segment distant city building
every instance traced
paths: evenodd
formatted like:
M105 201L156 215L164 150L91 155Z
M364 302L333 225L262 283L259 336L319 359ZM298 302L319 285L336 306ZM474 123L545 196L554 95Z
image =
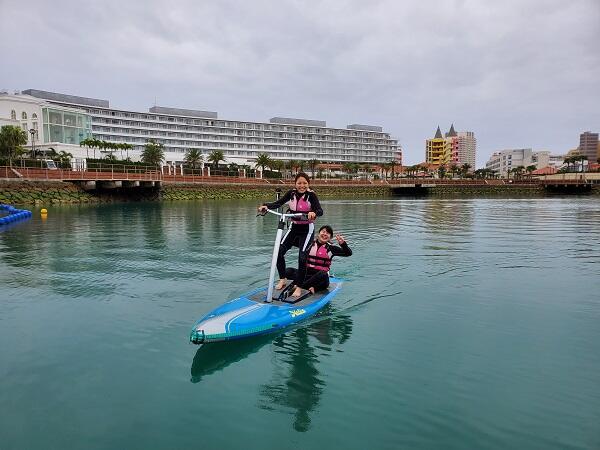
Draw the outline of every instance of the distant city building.
M475 137L474 132L468 131L458 132L458 165L469 164L474 171L476 164L476 144L477 142Z
M456 132L453 123L448 131L443 137L439 126L433 139L426 139L426 163L437 165L445 165L452 164L460 166L464 164L469 164L473 170L475 168L476 150L476 139L473 132L468 131L464 132Z
M138 160L147 142L153 140L164 145L166 162L182 162L188 150L195 149L206 156L216 149L223 152L227 163L254 164L258 155L264 153L273 159L286 160L306 160L317 159L324 162L388 163L393 160L402 163L402 151L396 140L378 126L351 124L344 129L327 127L325 121L274 117L268 122L254 122L219 119L216 112L153 106L147 113L110 108L109 101L29 89L17 95L0 94L0 116L9 120L13 111L17 117L26 112L28 119L22 123L24 128L32 126L31 113L36 110L40 144L51 145L59 152L61 144L70 148L64 149L76 156L85 157L88 150L78 146L81 140L89 136L110 142L132 144L134 149L128 151L133 160Z
M510 149L494 152L486 164L486 168L493 170L495 172L501 176L506 177L509 169L513 169L520 166L527 167L533 164L537 170L548 166L550 162L550 151L543 151L533 152L531 148L526 149Z
M587 131L580 134L580 142L578 150L580 154L586 156L589 163L596 163L596 161L599 156L599 134Z
M426 162L432 164L439 165L447 164L450 160L451 155L448 152L446 144L446 139L442 135L439 125L433 139L426 139Z
M558 169L562 167L564 165L564 161L567 156L566 154L558 154L554 155L550 154L549 157L548 166Z

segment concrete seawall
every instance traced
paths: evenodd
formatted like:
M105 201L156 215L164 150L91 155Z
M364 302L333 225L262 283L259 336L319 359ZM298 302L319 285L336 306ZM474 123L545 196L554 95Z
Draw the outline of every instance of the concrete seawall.
M211 199L245 199L266 200L273 197L275 189L280 188L284 193L292 185L235 185L163 183L160 188L130 188L99 190L85 190L73 183L57 181L38 181L0 180L0 203L35 205L118 202L129 201L177 201ZM418 189L393 189L387 185L355 186L315 186L314 189L321 198L346 198L350 197L387 198L399 196L470 197L516 196L523 197L537 197L554 195L538 185L521 185L459 186L443 185ZM600 185L595 185L587 195L600 195Z

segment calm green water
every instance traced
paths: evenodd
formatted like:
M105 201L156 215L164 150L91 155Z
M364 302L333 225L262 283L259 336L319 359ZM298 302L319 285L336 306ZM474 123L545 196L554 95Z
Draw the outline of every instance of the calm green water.
M354 257L334 261L334 273L349 280L332 305L311 323L283 334L221 345L198 347L188 344L189 329L201 315L232 297L265 283L276 219L254 217L255 202L154 203L52 208L46 221L35 218L0 232L0 449L184 449L315 449L319 448L378 449L600 449L600 200L574 197L545 199L399 200L324 201L325 222L344 233L354 251Z

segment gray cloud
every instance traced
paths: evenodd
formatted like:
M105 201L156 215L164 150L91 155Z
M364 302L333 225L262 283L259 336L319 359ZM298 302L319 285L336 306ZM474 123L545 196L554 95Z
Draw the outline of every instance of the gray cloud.
M530 147L563 152L577 145L580 131L600 129L600 4L595 0L512 0L503 2L461 1L292 1L156 1L132 2L107 0L93 2L0 0L0 49L4 59L0 69L0 88L17 89L35 88L108 99L114 106L143 110L154 104L219 111L221 117L245 120L264 120L277 115L320 119L335 127L357 122L381 125L401 141L408 164L424 160L424 140L432 135L438 124L445 130L454 122L458 130L474 130L478 139L478 165L482 165L493 150L514 147Z

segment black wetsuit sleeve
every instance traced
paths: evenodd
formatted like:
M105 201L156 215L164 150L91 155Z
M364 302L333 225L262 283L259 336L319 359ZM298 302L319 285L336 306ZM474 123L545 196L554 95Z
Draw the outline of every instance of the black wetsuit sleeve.
M311 196L310 200L312 208L312 209L315 213L317 217L321 217L323 215L323 211L318 198L316 194L313 192L311 192Z
M332 256L340 256L347 257L352 255L352 250L351 250L346 242L343 243L339 245L341 246L332 245L330 246L330 250L332 254Z
M285 195L278 200L274 202L270 203L263 203L263 206L267 206L267 208L271 209L275 209L280 207L284 204L288 202L292 197L292 194L293 190L289 190Z

